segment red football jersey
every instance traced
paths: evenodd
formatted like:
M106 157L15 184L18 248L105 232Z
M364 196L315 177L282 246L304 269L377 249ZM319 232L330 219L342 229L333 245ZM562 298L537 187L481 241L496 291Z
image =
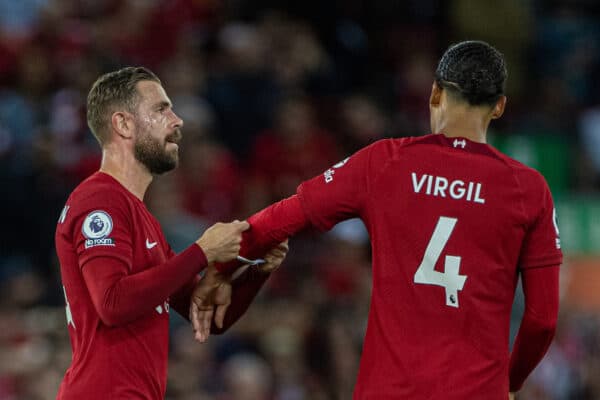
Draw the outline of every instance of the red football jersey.
M324 231L346 218L360 217L368 229L372 243L373 286L368 325L354 397L361 400L412 399L471 399L506 400L509 389L508 375L509 355L509 321L519 268L534 268L560 264L562 259L553 203L547 184L539 173L504 155L487 145L460 138L449 138L439 134L413 138L382 140L362 150L300 186L298 192L304 211L314 226Z
M163 399L166 387L168 350L169 308L168 297L161 304L149 304L149 310L140 317L126 324L111 327L103 323L93 303L81 270L86 267L86 263L98 257L116 259L128 264L131 275L161 264L174 255L164 237L159 224L142 202L109 175L98 172L82 183L70 196L58 222L56 234L56 245L65 295L67 320L73 353L72 363L65 376L58 394L58 399L64 400L149 399L156 400Z

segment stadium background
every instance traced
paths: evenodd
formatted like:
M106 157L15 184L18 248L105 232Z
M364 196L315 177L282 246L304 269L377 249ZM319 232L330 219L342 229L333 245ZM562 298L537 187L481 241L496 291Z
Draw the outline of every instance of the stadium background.
M522 392L522 399L600 399L600 78L600 3L593 0L519 0L301 1L284 5L272 0L122 0L0 0L0 400L53 399L70 357L61 286L53 246L55 224L68 192L99 166L99 150L85 123L85 97L93 80L103 72L125 65L146 65L158 73L185 124L181 168L156 180L147 196L147 204L159 218L174 249L181 250L213 222L242 217L293 192L296 185L378 138L416 135L428 133L428 97L436 61L449 44L464 39L486 39L505 53L510 68L507 115L491 127L490 141L505 152L540 170L546 177L556 198L566 259L563 269L561 314L555 343ZM174 317L167 400L306 400L349 399L355 378L368 309L370 285L369 248L361 225L350 222L321 237L307 234L292 240L290 255L242 321L232 331L201 346L193 342L190 328ZM514 318L517 322L523 299L517 298Z

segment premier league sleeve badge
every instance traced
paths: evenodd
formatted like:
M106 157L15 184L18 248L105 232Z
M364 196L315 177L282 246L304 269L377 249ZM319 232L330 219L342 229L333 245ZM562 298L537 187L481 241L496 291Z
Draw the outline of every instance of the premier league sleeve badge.
M97 210L88 214L83 223L82 228L82 232L86 239L85 244L85 249L97 246L114 246L115 244L113 239L109 237L113 229L113 220L107 212L101 210Z

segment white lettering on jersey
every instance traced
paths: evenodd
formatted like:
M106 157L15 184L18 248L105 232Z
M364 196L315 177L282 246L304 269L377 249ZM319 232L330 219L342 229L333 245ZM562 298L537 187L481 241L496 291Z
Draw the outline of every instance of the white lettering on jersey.
M449 197L456 200L464 200L469 202L473 202L481 204L485 204L485 200L482 196L482 184L477 182L471 182L465 183L465 181L459 179L450 181L445 177L441 176L434 176L426 174L419 176L413 171L411 175L414 193L421 193L426 182L426 188L423 194L443 198Z
M438 192L441 197L446 197L445 192L448 186L448 181L446 178L442 177L436 177L435 182L435 186L433 195L438 197Z
M461 180L455 180L450 184L449 193L452 198L458 200L464 197L466 189L464 187L464 182Z
M555 207L553 210L553 222L556 234L555 243L557 249L561 249L560 233L559 230L558 223L558 219L556 209Z
M342 167L346 164L350 157L347 157L347 158L337 163L331 168L330 168L323 173L324 177L325 183L329 183L333 181L333 176L335 173L335 169L338 169Z
M169 303L170 302L166 301L164 303L155 307L155 309L158 314L162 314L164 309L164 312L169 313L170 307Z
M335 172L334 170L330 168L326 171L325 171L323 175L324 175L325 183L329 183L333 181L333 176Z
M68 211L70 207L69 205L65 205L59 217L58 222L60 224L64 223L66 219Z
M67 296L65 287L63 285L63 291L65 299L66 306L65 307L67 322L67 326L72 325L75 330L76 328L72 315L69 302Z
M413 186L415 192L418 193L419 193L423 185L427 178L427 175L423 175L417 184L417 175L414 173L411 174L412 178Z

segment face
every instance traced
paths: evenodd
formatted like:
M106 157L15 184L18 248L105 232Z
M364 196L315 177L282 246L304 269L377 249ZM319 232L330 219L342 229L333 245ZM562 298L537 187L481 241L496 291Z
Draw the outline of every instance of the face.
M134 117L135 121L136 133L134 148L135 157L154 175L162 174L173 169L178 165L179 157L179 143L182 137L180 129L183 125L183 121L173 112L171 103L162 86L155 81L141 81L137 85L140 100Z

